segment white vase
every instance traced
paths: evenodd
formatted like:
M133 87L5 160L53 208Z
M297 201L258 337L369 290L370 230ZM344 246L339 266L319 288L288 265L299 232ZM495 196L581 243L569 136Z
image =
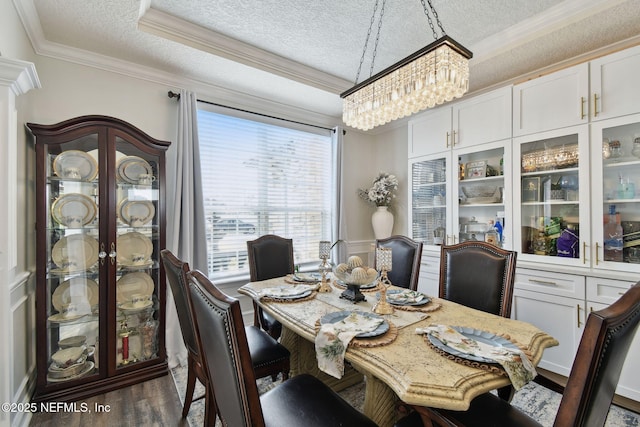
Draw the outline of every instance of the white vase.
M394 218L392 213L388 211L388 206L378 206L376 211L372 214L372 223L374 234L376 239L382 239L390 237L392 232L394 222Z

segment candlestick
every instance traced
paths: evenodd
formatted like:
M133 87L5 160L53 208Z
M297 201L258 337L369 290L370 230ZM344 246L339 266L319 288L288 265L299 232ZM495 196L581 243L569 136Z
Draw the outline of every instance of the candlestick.
M386 301L386 295L387 287L391 284L387 276L387 271L390 271L392 266L392 252L390 248L376 248L376 266L381 273L380 275L379 282L381 285L379 302L371 309L378 314L390 314L394 312L394 308Z
M327 278L327 274L331 269L331 267L327 261L329 257L330 253L331 243L328 241L319 241L319 257L322 261L319 267L319 270L322 276L321 279L321 283L318 291L323 293L332 291L332 289L328 282Z

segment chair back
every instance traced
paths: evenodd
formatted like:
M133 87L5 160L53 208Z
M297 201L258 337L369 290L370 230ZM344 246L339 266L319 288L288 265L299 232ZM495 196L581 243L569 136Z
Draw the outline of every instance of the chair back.
M390 248L392 251L392 270L386 274L392 284L396 286L417 290L423 244L422 242L418 242L413 240L408 237L400 235L395 235L388 238L376 240L376 247L383 248Z
M248 259L250 271L250 281L257 281L265 280L277 277L281 277L294 272L293 243L292 239L288 239L275 235L263 235L257 239L247 242Z
M439 298L457 302L465 306L509 318L511 314L512 298L515 274L517 252L505 250L488 243L476 241L469 241L458 244L441 247Z
M190 269L188 263L182 261L176 257L173 253L166 249L164 249L160 252L166 275L169 282L176 308L184 343L189 352L199 360L200 351L195 336L195 329L193 323L188 300L187 275Z
M627 353L640 322L640 282L638 282L613 304L606 308L589 314L566 387L556 417L554 426L603 426L610 408Z
M241 312L239 301L224 294L203 274L198 271L192 271L188 274L191 304L194 314L197 337L203 352L203 363L216 398L218 414L224 426L260 427L264 426L264 419Z

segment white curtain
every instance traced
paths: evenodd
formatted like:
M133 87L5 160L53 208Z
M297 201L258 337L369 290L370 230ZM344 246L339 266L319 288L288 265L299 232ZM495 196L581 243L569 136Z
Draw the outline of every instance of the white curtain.
M333 210L335 214L334 221L332 225L332 234L331 239L333 243L341 240L346 243L337 244L334 249L333 260L337 263L345 261L348 255L346 222L344 208L344 194L342 186L343 182L344 167L343 163L344 151L344 130L340 125L333 129L332 135L333 155L333 164L335 169L333 174L334 180L333 186L334 190L334 208Z
M170 146L167 158L167 248L180 259L189 263L190 268L207 272L206 235L201 174L197 119L197 98L195 93L183 90L180 91L178 115L178 130L176 142ZM179 364L186 366L187 352L182 338L176 310L170 287L167 284L166 325L166 345L169 367L173 368Z

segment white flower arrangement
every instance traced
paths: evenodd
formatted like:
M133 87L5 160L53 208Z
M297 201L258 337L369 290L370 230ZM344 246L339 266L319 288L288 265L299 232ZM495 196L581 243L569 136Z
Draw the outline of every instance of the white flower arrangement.
M358 195L364 200L376 206L390 206L392 200L395 196L394 191L397 190L398 185L398 181L395 175L389 174L385 172L380 172L377 177L373 181L373 185L368 189L358 189Z

